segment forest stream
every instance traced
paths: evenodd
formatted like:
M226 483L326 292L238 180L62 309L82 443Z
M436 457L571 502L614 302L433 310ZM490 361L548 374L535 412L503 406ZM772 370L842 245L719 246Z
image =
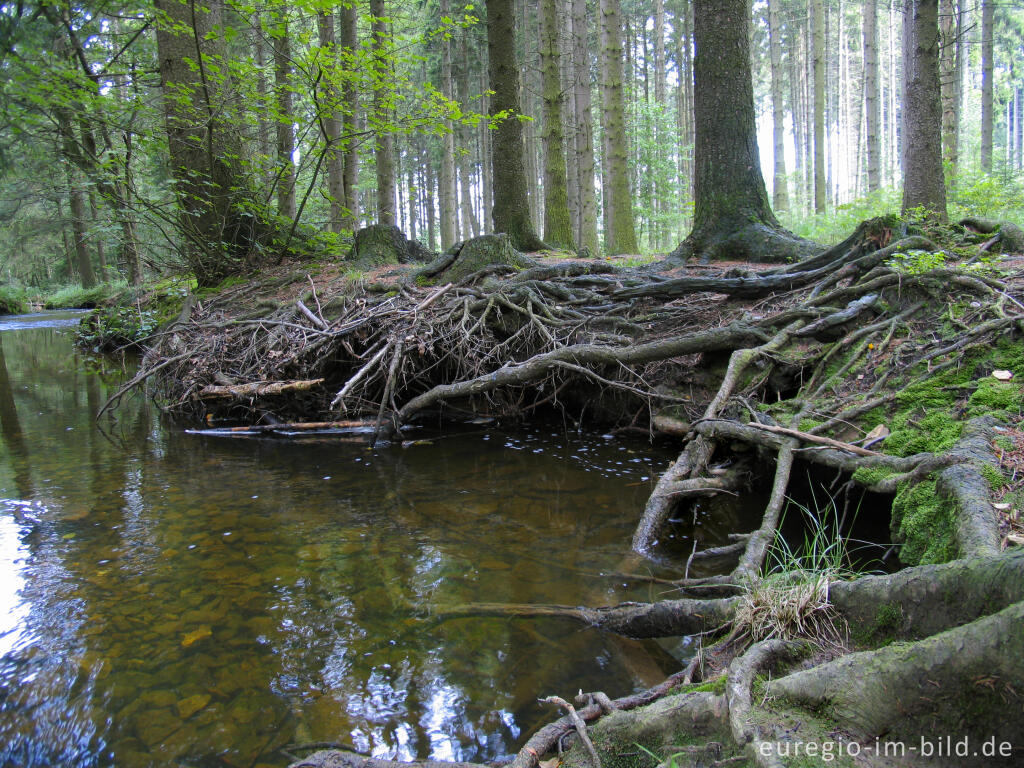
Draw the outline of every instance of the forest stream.
M371 449L360 436L316 435L292 439L207 437L168 421L151 402L138 396L98 424L93 415L133 370L133 366L76 351L72 333L81 313L47 313L0 319L0 413L3 422L0 491L0 764L26 766L280 766L289 762L280 748L314 742L340 743L378 757L484 760L512 752L553 714L536 697L599 689L617 697L658 683L689 655L685 641L634 641L557 620L521 622L496 618L429 619L431 608L478 602L597 604L659 597L656 586L630 591L611 576L628 551L631 534L659 472L672 455L643 441L583 432L561 422L518 433L479 423L444 439L417 432L402 443ZM697 516L704 542L752 525L760 512L755 504L749 520L736 520L737 513ZM684 524L674 534L685 551L694 528Z

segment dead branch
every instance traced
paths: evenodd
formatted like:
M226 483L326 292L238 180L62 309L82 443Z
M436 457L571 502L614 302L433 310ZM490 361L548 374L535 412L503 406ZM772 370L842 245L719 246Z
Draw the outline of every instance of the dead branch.
M230 398L241 399L302 392L308 391L324 382L323 378L309 380L253 382L239 385L221 386L208 386L199 391L198 396L203 399L212 398Z

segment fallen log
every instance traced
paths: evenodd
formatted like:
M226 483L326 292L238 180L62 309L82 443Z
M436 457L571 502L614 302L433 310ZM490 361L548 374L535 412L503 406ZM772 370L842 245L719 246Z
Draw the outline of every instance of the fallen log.
M292 381L273 381L253 382L236 385L214 385L206 386L198 392L199 399L231 398L241 399L293 393L307 391L323 383L323 378Z

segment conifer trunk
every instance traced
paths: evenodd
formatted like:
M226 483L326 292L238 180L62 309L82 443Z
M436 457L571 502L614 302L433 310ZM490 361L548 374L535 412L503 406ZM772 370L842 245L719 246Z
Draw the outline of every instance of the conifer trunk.
M904 11L904 88L902 129L903 141L902 161L904 184L902 209L905 213L911 209L922 208L944 221L946 217L946 198L942 162L942 112L940 95L939 66L938 0L906 0Z
M513 0L487 0L488 67L492 112L508 112L509 116L501 121L492 135L492 174L494 207L492 213L495 232L508 234L512 245L520 251L538 251L546 247L537 235L530 217L526 175L524 165L524 151L519 94L520 79L515 48L515 20Z
M568 206L566 161L563 146L562 115L562 92L559 68L559 30L556 0L540 0L541 34L541 45L540 50L542 74L544 118L543 144L544 148L544 240L555 249L573 249L573 235Z
M610 255L638 253L638 248L632 212L632 201L629 184L629 156L625 122L625 103L623 77L622 15L619 0L601 0L602 103L603 126L606 137L609 188L605 191L611 206L610 229L605 236L605 250Z

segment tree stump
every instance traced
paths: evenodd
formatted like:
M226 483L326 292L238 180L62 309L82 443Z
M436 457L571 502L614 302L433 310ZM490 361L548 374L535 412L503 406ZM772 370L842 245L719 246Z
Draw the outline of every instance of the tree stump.
M354 262L360 267L369 268L393 264L402 264L428 261L436 256L418 241L408 239L397 226L379 225L372 225L356 232L352 249L346 260Z

